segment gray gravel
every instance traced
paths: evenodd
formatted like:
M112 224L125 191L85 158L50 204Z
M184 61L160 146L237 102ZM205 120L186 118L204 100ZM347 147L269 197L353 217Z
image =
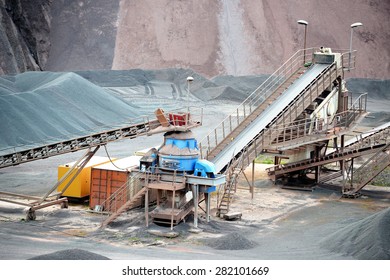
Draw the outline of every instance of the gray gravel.
M390 260L390 208L388 208L342 228L324 239L321 243L323 247L335 252L341 253L352 256L357 259L374 260Z
M258 244L248 239L244 236L241 234L237 232L233 232L225 235L219 238L217 238L207 239L205 243L209 246L215 249L220 250L245 250L255 248Z
M26 72L10 79L0 78L0 128L2 132L0 138L0 154L7 149L24 149L29 146L36 147L42 145L91 134L95 132L100 132L112 127L121 126L132 118L140 117L140 111L119 98L108 94L104 89L89 82L78 75L70 73Z
M40 255L35 257L30 258L30 260L110 260L107 257L87 251L78 249L66 249L68 250L63 250L54 252L49 254Z

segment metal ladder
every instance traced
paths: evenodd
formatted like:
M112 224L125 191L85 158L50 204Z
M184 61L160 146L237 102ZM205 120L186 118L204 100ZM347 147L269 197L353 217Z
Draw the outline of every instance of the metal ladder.
M235 168L232 173L228 176L228 180L225 184L222 196L217 206L217 216L221 217L229 212L231 202L232 202L234 194L236 191L236 189L238 177L241 172L240 168Z

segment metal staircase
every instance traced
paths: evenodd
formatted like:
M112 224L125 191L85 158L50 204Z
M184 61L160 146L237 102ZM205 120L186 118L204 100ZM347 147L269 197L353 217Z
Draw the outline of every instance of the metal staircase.
M222 188L218 193L218 197L222 198L218 199L217 206L217 216L223 217L223 215L228 213L230 208L230 205L233 199L236 189L238 177L240 175L241 171L239 168L235 168L232 172L233 173L226 177L228 177L228 181L224 184Z
M110 216L102 222L101 227L104 227L113 221L123 213L128 210L136 206L138 206L137 203L140 203L140 199L141 199L146 190L141 183L142 174L138 173L133 176L116 191L109 197L100 205L102 211L110 213Z
M141 204L141 200L147 192L149 190L160 190L173 191L185 189L186 183L182 176L177 176L176 172L171 175L163 174L159 174L158 168L153 168L153 173L151 169L149 169L144 172L138 172L132 175L127 182L123 185L107 199L101 205L103 211L111 213L109 217L102 222L101 227L105 227L119 217L123 213ZM186 207L182 209L174 209L175 214L185 215L177 212L184 211L191 211L190 205L186 205ZM174 207L165 203L164 205L165 211L171 213ZM148 203L147 199L144 203ZM149 206L145 205L146 209ZM153 212L151 214L153 217Z
M138 204L143 197L147 190L146 188L143 188L137 192L131 199L126 202L118 209L106 219L102 222L101 227L102 228L103 228L120 216L121 214L134 207L137 202Z

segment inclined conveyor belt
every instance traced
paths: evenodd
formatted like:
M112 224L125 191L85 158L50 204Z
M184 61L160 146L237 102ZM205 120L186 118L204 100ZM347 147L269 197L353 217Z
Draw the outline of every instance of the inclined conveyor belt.
M332 65L326 64L314 64L301 76L277 99L252 122L245 128L241 132L236 138L231 141L229 145L220 152L212 161L216 167L216 171L219 172L253 139L276 118L281 111L286 107L311 83L327 68Z

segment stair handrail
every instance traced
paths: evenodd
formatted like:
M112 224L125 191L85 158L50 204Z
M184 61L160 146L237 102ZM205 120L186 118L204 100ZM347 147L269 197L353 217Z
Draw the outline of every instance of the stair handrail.
M144 172L137 172L136 174L132 176L117 190L113 193L105 200L101 203L102 209L103 211L108 212L116 212L120 206L118 207L119 206L115 203L116 204L112 204L125 196L127 196L125 201L129 200L129 195L132 193L136 193L143 187L138 184L140 181L140 179ZM149 168L145 171L150 172L153 170Z

